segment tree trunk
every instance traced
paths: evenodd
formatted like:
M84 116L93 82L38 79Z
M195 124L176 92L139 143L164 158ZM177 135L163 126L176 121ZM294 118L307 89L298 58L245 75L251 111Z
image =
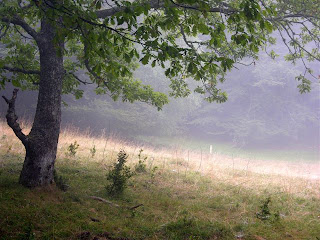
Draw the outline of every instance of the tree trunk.
M40 55L40 78L38 98L36 112L32 128L28 136L26 136L27 140L24 144L26 151L25 159L19 181L23 185L29 187L43 186L53 183L53 174L60 128L61 116L61 103L62 85L64 73L63 60L63 40L58 43L54 41L57 29L44 19L41 23L41 38L38 44Z

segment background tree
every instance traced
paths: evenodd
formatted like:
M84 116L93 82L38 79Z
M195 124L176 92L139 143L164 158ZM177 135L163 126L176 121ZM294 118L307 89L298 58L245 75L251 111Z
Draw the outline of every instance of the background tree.
M194 92L204 94L207 101L224 102L227 98L226 93L219 89L217 84L224 81L224 74L243 59L249 57L254 59L267 42L273 40L269 36L274 28L284 32L289 39L290 61L306 56L310 60L319 60L317 47L310 51L306 46L310 41L318 42L317 33L319 22L317 15L319 8L317 1L299 2L281 1L275 2L249 0L237 1L154 0L148 1L124 1L82 0L70 1L48 0L18 1L5 0L0 3L1 42L6 46L0 61L0 69L3 74L1 84L3 88L8 81L23 89L30 88L39 90L37 107L33 125L30 133L25 135L19 126L15 112L15 101L17 94L16 89L11 99L4 98L8 105L7 122L26 148L26 156L19 182L25 186L33 187L52 183L61 119L61 93L72 93L78 98L82 96L83 91L79 88L79 84L96 84L95 92L99 94L108 93L115 101L119 98L127 102L140 101L149 103L160 109L169 101L165 94L153 91L151 87L135 80L132 73L136 67L135 61L140 60L142 64L150 63L152 67L158 65L165 69L165 74L171 81L171 96L182 97L189 95L191 91L186 79L191 78L198 82ZM298 35L290 26L295 21L312 24L313 28L311 37L307 37L309 28L303 28ZM299 76L301 92L309 91L311 82L304 75ZM80 69L85 69L85 73L91 78L89 82L82 80ZM4 75L8 72L12 73L9 78ZM307 73L313 73L307 68Z
M299 82L292 81L300 72L304 72L304 68L302 64L296 65L293 69L290 63L280 59L273 60L265 55L260 57L255 66L243 67L233 71L227 75L228 81L225 82L223 86L228 93L228 101L223 104L209 104L204 102L194 111L189 115L186 128L191 130L193 135L204 137L211 140L220 141L231 142L238 147L245 147L282 148L295 146L295 148L303 149L318 148L319 144L319 136L317 133L319 122L318 108L319 98L319 87L312 88L311 92L307 95L302 95L298 92L296 87Z

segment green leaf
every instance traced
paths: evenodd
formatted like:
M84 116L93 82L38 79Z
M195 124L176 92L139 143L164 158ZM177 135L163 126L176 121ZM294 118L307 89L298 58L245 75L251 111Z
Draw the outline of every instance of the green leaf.
M21 87L21 85L20 81L19 81L16 79L12 79L12 81L11 82L14 87Z
M156 60L153 61L151 66L154 67L156 66Z
M140 58L140 62L144 65L148 64L150 56L151 55L147 54L141 59Z
M189 73L194 74L197 72L197 66L192 62L190 63L189 64L187 70Z

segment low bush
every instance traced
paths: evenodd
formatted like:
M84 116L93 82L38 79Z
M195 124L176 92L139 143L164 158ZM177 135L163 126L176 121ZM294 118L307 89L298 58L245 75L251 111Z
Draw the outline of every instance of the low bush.
M114 163L113 167L107 174L107 179L109 183L106 187L108 194L113 195L121 195L127 186L128 181L133 175L133 173L129 167L125 165L127 161L128 156L123 149L118 154L118 158L116 163Z

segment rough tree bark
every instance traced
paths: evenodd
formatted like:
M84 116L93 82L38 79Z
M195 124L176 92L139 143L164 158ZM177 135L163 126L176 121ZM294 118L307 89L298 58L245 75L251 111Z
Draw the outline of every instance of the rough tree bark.
M21 141L25 147L26 151L25 159L19 181L23 185L28 187L45 186L54 182L53 174L60 128L61 116L61 101L62 85L64 73L63 60L63 41L57 43L54 39L56 35L56 28L44 19L41 22L41 29L38 38L37 43L40 55L40 77L38 99L35 117L31 131L28 135L23 134L17 121L17 117L15 113L15 101L18 91L15 89L11 100L4 98L8 105L8 111L6 116L8 124L13 130L16 135Z

